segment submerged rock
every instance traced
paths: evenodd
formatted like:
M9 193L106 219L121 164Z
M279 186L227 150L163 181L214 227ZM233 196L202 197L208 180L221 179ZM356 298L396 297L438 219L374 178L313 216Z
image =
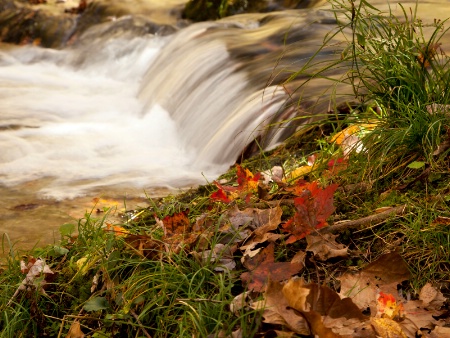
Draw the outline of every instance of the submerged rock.
M214 20L237 14L246 13L268 12L289 9L296 9L314 7L323 0L237 0L191 0L187 3L183 13L183 17L196 22L201 21Z

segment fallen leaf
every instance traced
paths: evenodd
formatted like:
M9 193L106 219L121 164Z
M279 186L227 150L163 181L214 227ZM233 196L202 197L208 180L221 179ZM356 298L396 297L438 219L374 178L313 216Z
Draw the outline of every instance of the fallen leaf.
M329 338L341 337L345 335L356 337L363 335L367 337L374 337L374 335L370 335L370 328L368 322L368 317L362 314L361 310L354 304L350 298L341 299L337 293L326 286L322 286L312 283L306 284L301 278L291 278L283 287L282 292L285 298L288 300L289 306L300 312L303 317L308 321L310 329L315 336Z
M141 256L150 259L156 258L160 256L163 251L163 243L154 239L150 236L142 235L129 234L124 241L128 246L130 248Z
M262 210L256 209L248 209L244 210L245 214L249 216L249 212L245 211L250 210L252 216L251 220L247 219L248 223L246 224L254 230L251 236L246 240L245 244L240 247L241 250L245 250L244 256L249 253L249 251L254 249L257 245L263 243L267 241L273 242L284 236L283 235L272 233L268 231L276 230L281 222L282 211L281 207L277 206L278 207L267 209Z
M270 182L281 183L283 179L284 175L284 171L282 167L280 166L275 166L271 169L261 173L262 181L263 185L268 185Z
M381 338L408 338L398 323L391 319L387 318L369 318L377 334Z
M237 296L231 301L230 306L230 310L234 315L238 316L240 312L240 310L251 305L250 303L250 299L249 295L251 294L251 291L245 291Z
M288 181L292 181L303 177L308 174L313 170L313 166L308 165L304 165L297 168L289 173L284 181L284 182Z
M338 158L336 159L332 159L328 162L327 167L328 165L328 172L327 172L329 176L334 176L338 174L341 171L347 168L348 164L347 160L344 158Z
M54 273L46 263L44 259L40 258L36 259L33 257L29 257L28 264L21 260L20 265L21 273L26 273L26 277L18 287L13 295L8 302L6 306L9 306L17 295L22 291L33 290L37 290L40 294L47 295L43 287L48 283L47 278Z
M423 305L422 301L418 300L411 300L403 304L405 314L405 318L399 322L404 332L410 337L415 337L418 330L422 328L433 329L437 323L436 319L432 316L439 316L443 312L436 310L427 310Z
M305 184L304 182L300 182L297 192L300 196L294 199L294 203L296 210L296 212L292 218L282 226L283 230L291 235L286 241L287 244L291 244L303 238L315 229L319 229L327 225L326 221L329 216L334 212L335 208L333 204L333 195L339 185L333 184L323 189L318 186L317 182L315 182Z
M433 220L431 224L432 226L441 225L450 225L450 217L438 216Z
M122 237L126 237L129 233L129 231L124 228L120 226L113 225L109 223L106 223L106 227L105 231L109 231L113 232L115 236Z
M216 192L212 193L210 197L212 200L222 202L227 204L232 202L231 201L235 198L233 198L227 194L225 192L222 188L219 188ZM217 182L213 182L217 185L215 186L219 186Z
M310 251L314 253L314 257L321 261L325 261L331 258L342 257L347 257L348 253L348 249L345 245L337 243L335 240L338 235L328 234L321 235L307 235L306 240L308 244L306 251Z
M340 145L349 137L360 132L362 130L361 129L360 125L352 125L348 127L337 133L330 139L330 143L335 143L338 145Z
M450 338L450 328L448 327L444 327L436 326L434 330L430 333L430 338Z
M212 200L219 201L225 203L229 203L239 197L244 198L248 203L250 197L252 193L258 191L258 183L262 173L253 174L247 169L242 168L240 165L236 165L237 179L238 187L224 186L215 181L214 184L218 187L218 191L211 194L210 197Z
M261 175L260 173L254 174L252 173L247 169L242 168L240 165L236 165L237 174L238 190L244 192L256 191L258 186L259 178L260 180Z
M285 280L295 274L299 273L304 267L304 265L299 263L283 262L275 262L274 255L274 244L270 243L265 249L258 253L254 258L244 259L244 265L249 271L241 274L241 279L250 291L262 292L269 280L276 282Z
M443 294L429 283L427 283L420 291L419 296L419 300L421 300L422 301L424 306L429 309L434 309L438 310L443 306L446 299Z
M233 254L229 246L223 244L217 243L212 250L206 250L201 253L202 263L216 262L217 264L214 269L214 271L231 271L236 267L236 263L233 257Z
M375 261L369 264L361 271L355 274L347 273L338 278L341 282L340 296L343 298L350 297L357 306L363 310L370 308L373 316L377 311L377 303L378 295L380 290L386 293L397 294L397 285L402 282L409 279L411 275L407 265L401 256L396 252L392 252L381 256Z
M201 233L192 231L192 226L188 217L189 210L185 210L174 214L170 216L165 216L161 221L155 215L155 219L159 225L163 228L164 234L161 240L165 247L167 252L172 252L176 253L180 251L183 247L188 247L195 242L198 238Z
M250 306L254 309L259 310L263 309L262 317L264 318L263 323L286 326L289 330L298 334L310 336L311 332L304 317L296 313L294 309L290 308L288 301L282 293L283 286L280 282L269 281L264 294L264 300L256 302Z
M66 338L84 338L84 333L82 332L81 327L79 321L77 321L75 320L71 325L68 333L66 336Z
M405 316L403 304L397 301L393 295L380 292L377 301L377 313L376 317L383 318L388 318L394 320L400 320Z

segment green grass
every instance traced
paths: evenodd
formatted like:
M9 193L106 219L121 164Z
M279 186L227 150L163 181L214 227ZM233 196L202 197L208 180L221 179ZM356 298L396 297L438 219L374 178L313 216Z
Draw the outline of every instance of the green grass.
M235 284L238 275L227 272L219 273L213 269L217 266L211 256L201 259L184 250L178 253L161 252L152 258L145 258L136 250L131 250L123 238L104 230L106 215L99 220L88 214L78 224L78 237L73 241L68 225L64 225L61 230L65 235L60 246L71 248L64 255L48 258L52 247L32 253L47 258L47 264L59 274L47 286L45 296L33 289L22 292L7 305L17 287L25 276L20 274L18 259L9 259L10 266L0 275L1 289L0 305L1 309L0 324L1 337L20 336L41 336L45 333L55 337L57 332L65 336L74 320L80 321L85 333L94 337L111 336L111 331L116 336L143 336L145 331L153 337L204 337L221 332L229 334L239 327L246 336L251 337L255 328L252 311L236 316L229 311L229 305L237 291L243 289ZM142 226L142 219L138 225L128 222L128 228L132 230ZM214 236L209 239L211 249L215 246L218 239ZM91 290L96 274L99 281L95 290Z
M448 101L449 59L436 47L446 30L443 22L434 22L430 34L424 31L425 24L417 19L418 8L404 8L400 18L389 12L383 14L364 0L357 5L351 1L330 0L340 25L324 39L324 45L306 65L292 75L289 82L300 76L329 79L335 105L335 116L328 122L310 126L308 133L300 133L277 149L246 161L244 165L254 172L268 170L274 165L282 165L287 172L307 163L308 156L317 152L322 158L321 163L305 179L337 182L342 187L348 184L366 183L366 188L356 191L340 191L336 193L336 211L330 222L342 219L356 219L373 214L377 208L406 204L408 210L404 215L357 230L342 232L337 240L349 246L351 255L348 259L334 262L309 262L302 275L305 279L338 287L337 277L349 269L357 271L386 251L399 250L409 265L412 275L408 289L416 294L427 281L442 285L448 283L449 253L450 247L448 225L436 223L437 217L450 217L448 166L448 149L436 155L436 151L448 135L449 116L446 111ZM143 248L130 242L129 238L107 230L108 210L99 219L90 212L76 224L61 225L61 242L51 246L33 249L27 256L43 257L55 274L46 278L45 295L39 292L39 284L13 297L15 291L25 277L20 271L20 258L6 236L3 240L3 248L6 255L5 265L0 274L0 337L66 336L74 322L79 322L84 333L92 337L192 337L227 336L239 329L243 337L252 337L263 329L260 314L245 307L236 314L229 311L233 298L245 290L239 278L243 269L239 262L239 252L234 253L234 260L238 262L237 270L221 272L215 270L218 264L210 255L204 261L198 254L206 244L210 250L226 239L218 230L225 211L234 206L247 207L240 199L229 206L211 202L209 196L216 188L210 184L183 194L150 201L152 206L136 213L121 224L123 229L142 241ZM202 244L174 252L157 245L163 234L156 220L188 209L191 224L202 215L215 230ZM334 176L324 175L329 159L343 156L342 148L329 142L331 136L349 125L362 125L367 122L376 123L375 130L360 134L363 150L350 152L347 169ZM290 258L307 245L303 240L289 246L280 243L275 254L276 259ZM338 46L340 58L325 62L320 56L321 51ZM273 201L284 198L284 186L272 184ZM283 222L294 213L293 205L283 205ZM340 99L352 102L345 113L336 109ZM232 184L236 177L236 170L232 169L222 176ZM340 97L341 84L352 89L352 96ZM154 253L143 249L150 244L156 244ZM339 72L345 74L338 78L328 76ZM306 89L308 81L297 90ZM448 287L441 290L450 294Z

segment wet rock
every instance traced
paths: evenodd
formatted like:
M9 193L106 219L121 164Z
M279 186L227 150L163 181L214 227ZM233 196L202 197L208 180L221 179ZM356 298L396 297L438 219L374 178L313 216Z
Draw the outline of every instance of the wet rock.
M58 48L73 44L86 32L92 27L101 24L110 24L103 33L111 36L116 28L120 31L129 29L135 34L152 34L165 35L173 33L177 29L173 24L165 22L174 22L181 17L181 8L177 12L176 8L169 9L163 8L151 9L151 3L146 7L141 7L136 3L131 3L126 6L120 1L102 1L70 0L66 2L61 2L57 0L50 0L46 3L33 4L28 1L0 0L0 40L4 42L23 45L32 44L52 48ZM136 13L144 13L137 16Z
M321 0L240 0L233 1L221 0L192 0L187 3L183 12L183 17L193 21L202 21L213 20L237 14L246 13L268 12L289 9L293 9L306 8L315 6L319 3L324 2Z

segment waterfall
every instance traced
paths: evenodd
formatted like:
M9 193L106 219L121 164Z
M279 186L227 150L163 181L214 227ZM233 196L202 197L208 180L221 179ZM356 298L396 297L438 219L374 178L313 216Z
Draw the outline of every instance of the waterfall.
M86 33L90 37L71 47L60 50L45 49L33 46L19 47L2 45L0 49L0 148L0 180L4 185L12 187L39 180L39 195L59 199L70 198L111 187L135 187L143 190L154 187L186 187L214 179L237 159L245 147L257 137L265 148L272 147L281 141L274 132L266 139L269 124L276 122L283 116L288 96L277 84L285 75L274 66L292 69L309 56L318 45L317 36L324 33L329 15L309 10L263 14L242 15L218 21L193 24L168 36L118 34L113 25L118 25L124 32L122 19L93 28ZM292 41L284 41L284 36L290 29ZM296 51L288 50L296 43L300 44ZM105 36L105 32L115 32L112 37Z

